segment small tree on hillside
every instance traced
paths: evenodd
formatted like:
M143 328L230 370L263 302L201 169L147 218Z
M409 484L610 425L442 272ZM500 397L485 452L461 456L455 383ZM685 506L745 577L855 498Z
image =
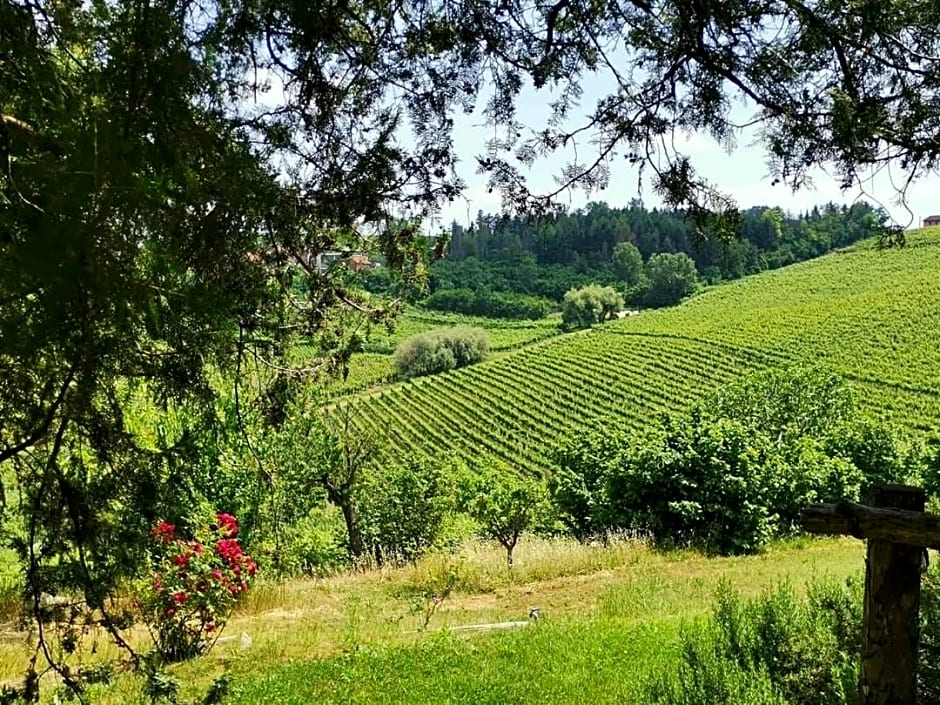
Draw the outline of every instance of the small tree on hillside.
M614 248L611 263L614 274L629 290L641 285L645 277L643 258L638 248L632 242L621 242Z
M517 472L501 464L490 461L466 472L461 479L461 490L460 494L461 508L480 525L481 530L487 537L497 540L506 551L507 565L511 569L513 565L513 551L523 531L533 526L547 508L547 490L541 480Z
M646 265L646 273L649 283L649 288L646 294L646 305L653 307L663 307L677 304L684 298L694 293L698 285L698 274L694 261L687 255L683 253L658 253L651 256Z
M562 308L562 315L564 324L571 327L588 327L595 323L602 322L611 318L624 306L623 296L613 288L593 284L582 288L569 290L564 296Z

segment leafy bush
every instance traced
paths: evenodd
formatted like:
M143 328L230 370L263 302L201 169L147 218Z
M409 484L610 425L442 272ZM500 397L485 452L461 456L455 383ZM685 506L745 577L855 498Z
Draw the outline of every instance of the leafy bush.
M412 455L371 475L361 492L359 507L364 541L378 563L390 562L414 561L441 538L447 517L453 510L454 489L450 481L450 471L440 460Z
M439 289L423 300L423 305L433 310L496 318L524 320L536 320L546 317L554 305L549 299L518 294L480 290L475 291L465 288L460 289Z
M599 537L604 538L616 523L612 517L612 505L608 493L610 476L621 463L621 455L630 448L631 438L627 432L613 429L606 426L599 426L575 434L553 451L553 459L556 466L549 478L548 485L552 503L561 522L574 537L581 541Z
M346 565L349 559L347 548L346 528L339 509L331 505L311 510L306 516L292 523L284 533L283 542L279 547L269 547L278 551L277 569L284 575L298 575L321 576L332 574Z
M481 361L489 354L489 336L484 330L467 326L458 326L453 328L416 335L401 342L395 351L395 366L398 376L405 378L434 374Z
M768 705L847 705L853 702L857 688L858 664L861 641L861 593L858 583L843 585L829 581L812 584L806 601L798 599L790 587L782 587L754 601L746 602L725 583L720 586L715 609L707 623L683 633L678 673L661 673L649 686L646 701L660 705L698 705L702 703Z
M608 478L612 516L620 528L636 529L651 533L659 543L686 545L691 544L721 553L753 552L777 533L777 518L766 504L772 485L768 447L745 426L733 420L710 420L694 414L690 419L670 418L661 437L634 446Z
M674 305L678 303L684 298L693 294L698 286L698 274L695 263L689 256L683 253L658 253L652 255L646 263L646 275L648 282L648 289L645 296L645 304L651 307L661 307Z
M660 673L648 684L646 701L659 705L697 705L701 703L753 703L760 705L853 705L857 702L858 666L861 651L863 602L861 581L853 580L843 584L823 579L810 585L805 599L798 599L791 588L784 586L755 600L745 601L725 583L720 584L715 609L706 623L684 630L678 671ZM918 673L918 702L934 703L940 700L940 571L932 567L923 578Z
M913 464L890 431L857 420L855 407L844 382L824 371L800 367L762 374L717 392L686 415L664 416L658 429L639 439L609 428L578 434L554 455L559 467L551 479L552 498L562 521L581 539L615 530L647 531L660 544L694 545L720 553L754 552L772 537L798 532L800 514L807 504L858 498L862 489L876 482L899 477Z
M485 359L489 353L490 344L489 335L484 329L462 325L438 331L434 334L454 356L456 367L461 367L479 362Z
M396 349L395 356L395 367L397 375L403 378L421 376L447 371L456 367L456 360L452 351L436 336L426 333L414 336L401 342Z
M165 662L174 662L191 658L207 650L226 622L240 594L247 590L258 566L241 548L237 538L238 527L235 518L227 514L218 514L214 525L199 530L196 537L188 540L178 537L175 525L162 521L153 530L152 577L141 588L139 600L144 619L150 628L158 653Z
M593 284L577 289L571 289L564 295L562 307L562 318L565 325L572 327L587 327L613 317L617 311L622 310L624 306L623 296L612 287L606 287Z

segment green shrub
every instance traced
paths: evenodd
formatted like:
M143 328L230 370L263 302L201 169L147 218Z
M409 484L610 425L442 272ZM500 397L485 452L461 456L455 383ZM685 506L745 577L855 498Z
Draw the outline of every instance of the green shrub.
M396 349L395 356L395 367L397 375L403 378L421 376L447 371L456 367L456 360L452 351L439 338L429 334L419 334L400 343Z
M596 323L602 322L611 318L625 306L623 296L612 287L592 284L578 289L572 289L565 293L562 305L562 318L565 325L571 327L588 327Z
M435 334L445 347L449 349L454 356L456 367L461 367L479 362L485 359L489 353L490 345L489 335L484 329L462 325L440 331Z
M439 289L423 300L423 306L433 310L495 318L523 320L536 320L546 317L554 305L549 299L518 294L499 292L490 292L483 290L474 291L470 289Z
M899 434L891 427L868 420L861 420L850 423L843 424L833 429L827 436L826 449L829 454L845 458L861 471L863 479L859 494L863 499L867 498L873 485L903 483L909 480L911 472L912 452L905 448Z
M694 414L689 419L669 418L661 435L635 445L609 475L608 484L612 518L617 528L640 530L651 534L658 543L670 545L694 545L723 554L755 551L777 533L777 517L767 504L774 479L768 469L778 466L767 462L771 450L760 436L755 437L747 427L733 420L710 420Z
M399 377L406 378L433 374L476 363L485 359L489 352L489 334L484 330L468 326L457 326L453 328L419 334L400 342L395 353L395 368Z
M652 307L661 307L674 305L678 303L684 298L693 294L698 286L698 274L694 261L684 253L655 253L647 261L645 270L648 286L645 298L646 305Z
M752 703L756 705L848 705L854 701L857 684L861 634L861 590L858 582L841 585L828 580L811 585L807 599L798 599L791 588L784 586L753 601L746 602L725 583L720 586L713 615L706 622L683 632L678 672L662 672L649 684L647 701L659 705L683 705Z
M843 381L823 371L799 367L755 376L719 391L686 415L663 416L660 426L646 437L636 438L609 428L579 433L554 455L558 466L550 481L553 502L561 520L580 539L617 530L647 532L662 545L692 545L721 554L752 552L774 537L798 532L801 512L810 503L858 499L863 488L904 474L913 463L889 431L857 421L851 395Z
M562 524L579 542L606 536L616 523L612 517L612 504L608 495L610 476L621 463L621 455L628 450L632 439L628 432L612 429L607 426L599 426L574 434L553 451L553 459L556 466L549 478L548 485L552 503Z
M412 455L401 459L398 464L387 466L372 474L361 491L359 509L364 542L377 561L397 563L415 560L442 538L447 519L454 509L454 491L450 470L441 460Z
M282 544L276 548L279 552L277 567L281 575L296 575L321 576L329 575L339 570L348 563L346 528L339 509L332 505L326 505L312 510L305 516L291 525L285 533ZM272 551L275 547L265 545Z

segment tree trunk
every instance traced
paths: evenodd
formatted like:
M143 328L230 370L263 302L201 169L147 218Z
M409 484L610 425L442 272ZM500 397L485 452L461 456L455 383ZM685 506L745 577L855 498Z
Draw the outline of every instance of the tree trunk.
M344 498L340 505L343 515L347 530L350 552L354 558L361 558L364 553L364 546L362 537L358 523L358 518L351 498Z

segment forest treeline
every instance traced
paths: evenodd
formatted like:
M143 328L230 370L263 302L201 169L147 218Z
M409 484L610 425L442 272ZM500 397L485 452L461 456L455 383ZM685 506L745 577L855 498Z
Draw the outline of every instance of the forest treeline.
M478 213L475 222L467 227L452 223L445 257L431 266L430 291L464 290L514 293L560 301L568 290L594 283L613 285L626 289L615 255L618 244L628 242L635 246L645 262L655 253L684 253L693 260L702 282L715 283L809 259L882 233L887 218L884 212L862 201L846 207L831 203L794 216L777 208L753 207L741 212L737 238L729 242L697 236L692 224L677 210L646 209L640 201L635 201L620 209L600 202L545 220Z

